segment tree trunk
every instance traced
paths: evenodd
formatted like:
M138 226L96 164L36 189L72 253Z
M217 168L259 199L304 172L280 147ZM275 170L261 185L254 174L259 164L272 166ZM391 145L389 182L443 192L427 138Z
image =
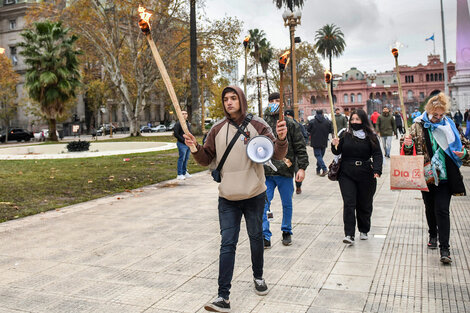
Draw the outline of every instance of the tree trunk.
M56 132L56 119L49 119L49 139L47 140L54 141L58 141L58 138Z
M191 80L191 107L192 115L190 116L192 125L192 130L195 134L199 134L201 129L201 120L199 112L199 90L198 86L197 63L197 44L196 13L196 0L190 0L190 58L191 68L190 72Z
M271 93L270 90L268 75L266 70L265 75L265 77L267 85L268 96L268 98Z
M140 136L140 130L138 124L139 118L134 116L129 122L130 130L130 135L131 137L135 137Z
M262 110L261 93L260 89L261 83L261 82L262 81L258 80L259 74L258 63L256 63L256 78L258 93L258 103L259 117L262 117Z

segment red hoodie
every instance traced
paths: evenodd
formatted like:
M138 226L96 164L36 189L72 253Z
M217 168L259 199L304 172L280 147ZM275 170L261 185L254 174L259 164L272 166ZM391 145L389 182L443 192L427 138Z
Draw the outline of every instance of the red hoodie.
M371 120L373 124L376 124L377 122L377 120L380 115L377 111L374 111L371 116Z

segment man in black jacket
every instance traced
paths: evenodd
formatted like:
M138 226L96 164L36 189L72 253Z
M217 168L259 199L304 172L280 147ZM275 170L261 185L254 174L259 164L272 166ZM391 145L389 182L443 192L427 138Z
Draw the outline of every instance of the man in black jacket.
M307 129L311 137L311 145L314 151L314 155L317 160L317 164L316 171L317 175L323 176L327 175L327 168L323 160L323 157L325 153L328 142L329 133L332 133L332 123L323 116L323 110L317 110L315 116L309 123Z
M183 136L184 132L179 121L175 123L173 130L173 134L177 141L177 145L179 153L179 156L177 164L177 180L183 180L191 177L187 170L187 163L190 155L190 151L189 147L185 144L185 140ZM190 130L190 125L188 121L187 122L188 115L186 111L182 111L182 114L185 119L189 132Z

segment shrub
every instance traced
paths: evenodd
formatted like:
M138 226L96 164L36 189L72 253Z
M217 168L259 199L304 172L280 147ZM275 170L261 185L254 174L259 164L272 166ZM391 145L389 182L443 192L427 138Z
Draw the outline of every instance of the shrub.
M70 152L74 152L87 151L89 150L90 142L86 141L82 141L78 140L80 141L73 141L67 144L67 150Z

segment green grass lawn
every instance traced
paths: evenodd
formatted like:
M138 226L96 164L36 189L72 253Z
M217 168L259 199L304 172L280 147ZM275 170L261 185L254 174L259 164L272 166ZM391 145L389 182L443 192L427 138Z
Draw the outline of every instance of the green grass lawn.
M0 222L34 214L118 193L163 181L175 178L178 155L178 151L175 149L157 152L77 159L69 159L10 161L0 161ZM118 139L111 141L173 141L174 137L167 136L165 137L134 137L130 140L126 138ZM207 169L196 164L191 156L188 165L188 172L193 173ZM127 158L131 159L128 161L122 161Z

